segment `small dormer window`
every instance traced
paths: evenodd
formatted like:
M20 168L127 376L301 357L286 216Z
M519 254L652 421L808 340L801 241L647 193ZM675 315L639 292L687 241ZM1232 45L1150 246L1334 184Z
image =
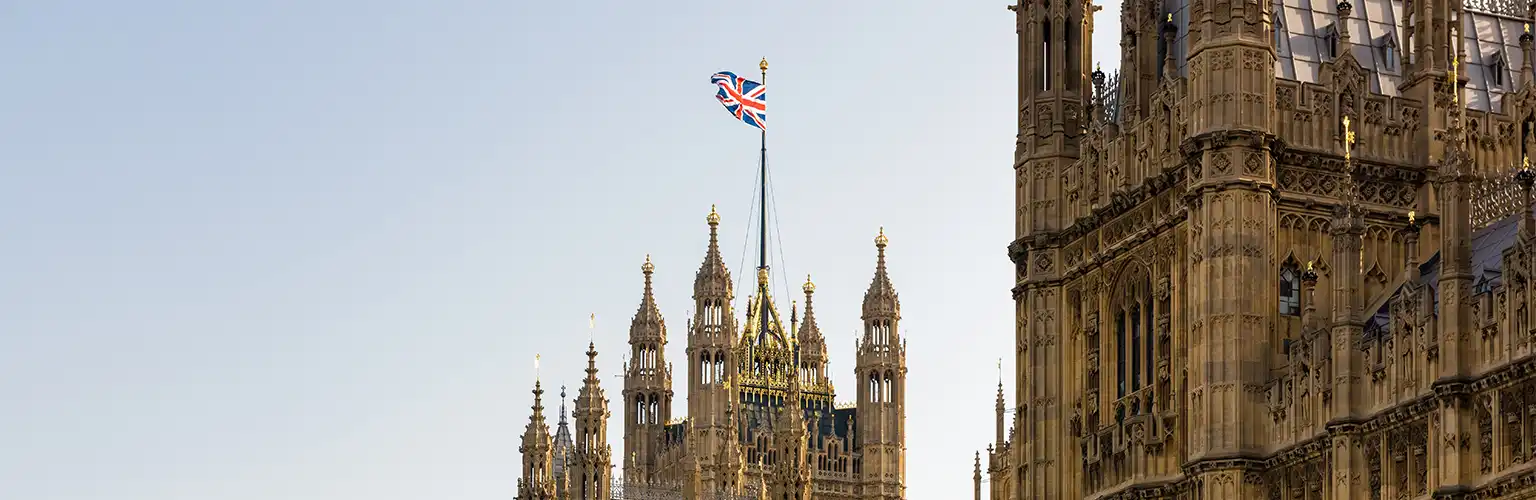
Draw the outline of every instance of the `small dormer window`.
M1498 51L1487 57L1489 61L1488 68L1488 78L1491 86L1497 86L1501 87L1505 85L1505 76L1508 70L1507 62L1506 62L1503 51Z
M1339 49L1338 45L1339 40L1339 36L1335 25L1329 24L1322 29L1323 36L1326 54L1330 59L1338 57Z
M1398 49L1398 45L1393 34L1389 33L1380 38L1377 44L1381 49L1385 70L1390 71L1396 71L1400 56Z
M1280 50L1282 37L1284 32L1284 27L1283 20L1277 15L1273 24L1273 38L1272 42L1277 52Z

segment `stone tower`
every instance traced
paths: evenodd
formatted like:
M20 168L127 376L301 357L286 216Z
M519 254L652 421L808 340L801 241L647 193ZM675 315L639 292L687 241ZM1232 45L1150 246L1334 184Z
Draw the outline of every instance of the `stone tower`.
M1190 289L1189 400L1192 415L1187 468L1192 472L1207 498L1252 498L1267 493L1257 482L1227 480L1245 475L1261 465L1266 441L1262 428L1269 413L1262 388L1270 379L1272 345L1268 333L1274 328L1274 298L1279 288L1273 233L1276 225L1275 175L1270 164L1277 138L1271 129L1275 83L1270 2L1219 1L1195 3L1190 12L1188 97L1201 105L1187 108L1190 137L1184 139L1184 153L1199 159L1198 174L1191 173L1187 196L1190 224L1188 244L1192 254L1189 282L1208 285Z
M905 471L905 442L904 421L906 361L905 346L899 327L900 307L898 296L887 273L885 251L888 241L882 229L876 239L877 265L871 284L864 297L862 315L864 330L857 348L855 375L859 382L856 415L858 426L858 446L861 451L862 485L860 499L904 499Z
M1050 339L1060 295L1060 239L1069 203L1060 180L1081 155L1080 145L1087 133L1088 72L1092 31L1092 2L1022 2L1008 8L1015 13L1018 39L1019 96L1019 123L1013 166L1015 171L1016 241L1008 250L1017 267L1017 285L1013 290L1018 320L1016 327L1016 366L1029 368L1059 365L1061 356L1057 343ZM1049 377L1016 380L1016 430L1022 435L1054 435L1063 432L1061 413L1061 380ZM1056 498L1058 462L1044 460L1044 441L1032 441L1009 450L1016 463L1038 463L1036 467L1014 471L1016 476L1034 486L1030 493L1041 498Z
M587 376L578 394L575 405L576 435L576 454L570 477L570 494L574 500L609 500L610 494L612 469L611 450L607 437L607 424L610 413L598 376L595 343L591 343L587 352L588 359Z
M556 496L556 488L553 472L553 444L543 413L541 398L543 391L537 380L533 391L534 397L533 410L522 438L522 443L519 450L522 455L522 475L517 484L517 500L555 500Z
M654 298L652 288L653 265L648 255L642 267L644 278L644 289L642 299L629 330L630 359L624 375L625 387L623 392L625 423L624 447L625 478L640 479L652 477L661 460L659 446L664 426L671 418L672 393L671 386L671 367L666 361L664 348L667 343L665 323Z
M690 323L686 353L688 370L688 412L693 438L698 440L697 449L703 451L723 450L736 444L727 442L723 439L734 426L727 417L727 407L731 405L736 394L727 382L734 380L736 365L733 353L737 330L732 303L734 296L732 279L719 250L718 237L719 215L712 206L707 219L709 227L709 241L707 251L694 281L694 317ZM704 484L720 484L728 478L717 473L716 453L692 454L700 463Z

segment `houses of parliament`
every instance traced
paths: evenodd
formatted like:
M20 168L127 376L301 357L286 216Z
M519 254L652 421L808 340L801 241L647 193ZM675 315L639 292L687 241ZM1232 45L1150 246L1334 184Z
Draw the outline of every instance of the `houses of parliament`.
M854 405L838 405L830 374L827 343L817 323L813 300L815 287L808 277L803 286L803 314L793 305L786 319L769 292L769 268L762 258L743 321L736 320L732 275L720 254L718 242L719 214L710 210L708 248L694 279L693 316L687 323L682 388L686 395L687 418L673 419L674 373L666 348L671 338L652 291L653 265L648 257L641 268L645 286L628 332L628 352L617 409L623 417L622 451L612 449L607 431L613 409L599 381L596 344L588 344L588 367L568 421L563 399L554 434L544 416L543 387L536 381L532 413L521 442L522 467L516 497L520 500L600 500L623 499L690 500L807 500L811 499L900 500L905 498L905 413L906 345L900 329L900 303L886 266L887 238L882 230L876 238L875 274L863 299L863 329L852 368L859 382Z
M1008 253L1016 269L1015 375L998 386L994 441L975 456L974 498L1002 499L1354 500L1536 498L1536 225L1531 211L1536 141L1536 59L1530 27L1536 4L1503 0L1123 0L1119 26L1119 69L1112 76L1091 67L1095 6L1082 0L1027 0L1011 6L1018 36L1018 132L1013 161L1017 220Z

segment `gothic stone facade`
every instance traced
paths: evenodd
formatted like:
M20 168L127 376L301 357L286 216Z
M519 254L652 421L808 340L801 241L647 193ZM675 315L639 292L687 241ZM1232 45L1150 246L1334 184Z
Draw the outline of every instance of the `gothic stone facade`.
M543 416L538 387L522 450L524 461L519 500L569 500L650 499L899 500L905 498L905 410L906 346L900 330L900 304L886 267L885 252L888 241L882 230L876 241L876 272L863 301L863 332L855 350L856 404L836 404L826 343L814 315L814 285L806 279L803 317L793 305L786 323L769 292L769 269L760 266L744 319L738 324L733 309L733 281L718 249L719 214L710 212L707 254L695 277L693 315L687 325L686 370L687 417L673 419L673 368L667 357L668 331L651 288L655 267L648 258L642 267L645 290L629 331L629 350L619 408L624 417L623 455L613 456L606 434L609 403L599 386L594 361L576 403L574 438L568 428L563 403L557 432L551 437ZM614 464L622 464L622 477L612 477ZM587 354L595 360L595 344Z
M1008 253L1016 266L1016 369L1011 406L999 384L995 442L976 460L975 497L986 481L992 499L1299 499L1536 498L1536 279L1536 232L1531 225L1531 170L1522 162L1536 144L1536 90L1532 38L1524 28L1534 10L1509 1L1350 0L1124 0L1119 69L1115 76L1090 69L1094 6L1082 0L1026 0L1009 7L1017 18L1020 105L1015 161L1017 227Z

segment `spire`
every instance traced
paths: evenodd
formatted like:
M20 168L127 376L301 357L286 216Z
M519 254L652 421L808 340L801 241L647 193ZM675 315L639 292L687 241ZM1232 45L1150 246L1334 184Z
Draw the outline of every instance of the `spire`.
M653 296L653 283L652 278L654 271L654 266L648 253L645 262L641 267L642 272L644 276L644 288L641 306L638 313L643 317L648 314L653 318L659 318L660 315Z
M542 413L543 409L541 398L543 391L541 387L541 382L536 380L534 390L532 391L534 395L534 402L532 407L533 413L530 419L538 419L541 423L544 419Z
M999 370L999 378L995 409L996 412L995 419L996 446L1001 449L1005 442L1005 432L1004 428L1006 408L1006 403L1003 382L1001 374L1001 359L1000 357L998 362Z
M585 380L586 383L589 387L598 385L598 379L597 375L598 371L596 367L595 360L598 353L595 349L595 342L589 342L589 349L586 353L589 359L588 366L586 370L587 376Z
M567 398L566 387L562 384L560 394L561 401L560 405L558 421L560 426L563 427L567 424L567 417L566 400Z
M563 474L571 464L574 451L574 440L572 436L567 416L566 403L567 394L566 387L562 385L560 393L561 400L557 428L553 440L553 455L554 461L552 468L557 482L563 482Z
M719 249L718 229L721 219L713 204L707 219L709 227L709 240L706 255L696 276L695 285L695 298L705 295L723 295L729 297L732 285L730 275Z
M651 260L650 255L647 255L645 262L641 267L644 278L644 285L642 299L638 309L632 321L630 332L630 339L632 344L639 338L665 335L663 318L655 299L653 289L653 275L655 267Z
M802 344L811 343L815 343L823 345L824 350L824 342L815 318L813 308L813 297L816 287L808 274L807 279L802 288L805 294L805 306L801 325L798 331L798 338Z
M865 295L863 306L866 319L874 315L894 314L899 318L899 302L897 294L887 272L885 249L889 242L888 238L883 232L883 226L874 241L877 248L877 265L875 273L869 288Z

